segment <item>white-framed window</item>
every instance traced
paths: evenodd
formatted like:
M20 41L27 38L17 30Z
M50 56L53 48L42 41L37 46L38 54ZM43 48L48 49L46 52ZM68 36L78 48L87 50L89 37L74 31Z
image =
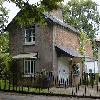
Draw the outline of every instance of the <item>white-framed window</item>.
M34 26L26 28L25 31L25 44L35 44L35 24Z
M29 76L30 78L31 75L34 76L35 70L35 60L28 59L24 59L24 74L25 76Z

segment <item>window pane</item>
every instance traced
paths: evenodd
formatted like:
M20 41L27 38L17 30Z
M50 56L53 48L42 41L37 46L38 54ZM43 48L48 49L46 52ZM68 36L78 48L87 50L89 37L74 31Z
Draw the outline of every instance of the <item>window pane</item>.
M35 33L35 28L30 29L31 31L31 33Z
M35 41L35 37L33 37L33 41Z
M33 73L33 61L31 61L31 73Z
M26 42L31 42L31 36L30 38L31 34L31 30L29 29L27 30L26 31Z
M28 61L28 73L30 73L30 61Z
M25 61L25 73L27 73L27 61Z

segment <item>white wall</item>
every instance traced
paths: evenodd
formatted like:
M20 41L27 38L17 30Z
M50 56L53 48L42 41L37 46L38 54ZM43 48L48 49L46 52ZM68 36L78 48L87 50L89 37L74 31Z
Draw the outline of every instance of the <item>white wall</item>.
M69 62L67 57L58 57L58 79L61 80L61 78L65 80L63 81L67 81L67 78L69 81L69 65L68 67L69 63L68 65ZM65 84L63 83L59 82L62 84ZM69 85L69 82L68 83Z
M85 64L85 72L88 73L89 73L89 69L92 69L92 73L95 73L93 72L98 73L98 61L86 61Z

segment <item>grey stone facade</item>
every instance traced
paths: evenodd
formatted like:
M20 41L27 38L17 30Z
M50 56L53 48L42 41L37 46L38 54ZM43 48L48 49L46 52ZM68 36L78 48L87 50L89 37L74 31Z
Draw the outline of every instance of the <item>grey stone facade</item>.
M37 58L35 64L36 70L35 72L39 71L41 67L42 68L48 68L46 69L50 71L52 70L53 62L53 31L52 26L53 28L52 24L50 24L46 26L38 26L36 23L35 26L35 44L33 45L25 45L25 29L24 25L21 29L18 25L12 27L12 28L9 33L10 33L10 54L11 56L15 56L21 53L25 53L38 52L39 56L38 60Z
M55 45L69 47L78 52L79 46L80 48L80 43L79 32L77 33L76 29L72 28L71 25L68 29L65 23L63 25L59 25L58 23L51 21L52 22L47 21L48 25L40 26L35 23L35 44L33 45L25 45L25 26L21 26L15 23L9 28L10 38L10 54L11 56L15 56L21 53L34 53L38 52L39 56L39 58L35 59L35 74L40 71L40 70L45 68L49 71L52 71L55 76L58 76L58 62L57 51L55 49ZM16 66L18 69L18 73L23 72L24 65L23 60L17 60L17 64ZM62 18L62 13L60 9L57 14L57 11L55 14L51 13L53 15L59 18L60 17L60 21ZM92 56L93 54L92 50L92 46L90 44L89 47L85 48L91 50L91 52L87 53L87 54ZM63 26L65 25L66 27ZM59 16L57 15L61 15Z

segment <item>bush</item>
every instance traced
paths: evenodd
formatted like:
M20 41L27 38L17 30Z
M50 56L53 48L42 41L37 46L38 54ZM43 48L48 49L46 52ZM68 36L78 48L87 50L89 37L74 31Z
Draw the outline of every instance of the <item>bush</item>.
M99 81L99 73L95 73L95 77L94 84L97 85Z
M48 82L50 82L51 78L49 75L49 71L43 71L39 72L39 73L37 77L37 82L38 82L42 89L43 88L48 86ZM40 84L41 84L42 85L40 85Z
M8 71L12 72L16 67L13 66L17 64L14 63L17 62L11 58L13 57L9 56L9 53L5 53L1 55L0 56L0 72L4 73L5 72L10 72Z

